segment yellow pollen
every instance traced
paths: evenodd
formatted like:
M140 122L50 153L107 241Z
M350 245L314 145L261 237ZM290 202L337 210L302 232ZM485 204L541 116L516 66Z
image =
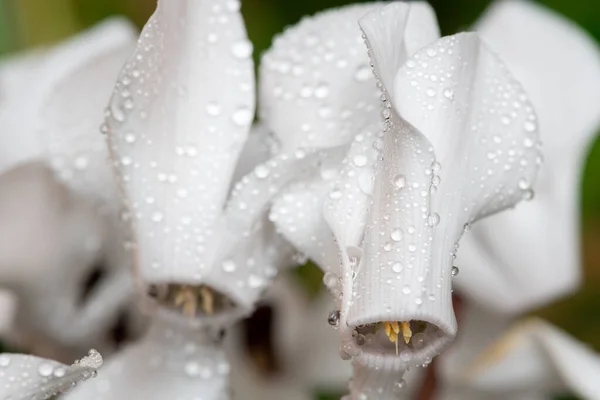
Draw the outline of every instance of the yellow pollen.
M402 333L405 343L407 344L409 343L412 336L412 331L410 327L410 321L404 321L400 323L402 331Z
M181 306L184 313L185 314L191 317L196 316L197 305L197 301L195 293L192 287L186 285L182 285L177 292L174 300L175 306Z
M200 295L202 299L202 304L201 302L203 312L208 315L214 315L214 295L212 291L209 287L205 286L200 286Z

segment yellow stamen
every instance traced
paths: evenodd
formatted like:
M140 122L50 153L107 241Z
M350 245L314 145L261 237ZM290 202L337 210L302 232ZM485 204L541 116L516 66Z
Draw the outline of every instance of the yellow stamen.
M192 287L186 285L182 285L177 292L175 296L174 302L177 307L181 306L185 315L192 317L196 315L197 307L197 302L196 297L194 291Z
M214 315L214 296L212 291L209 287L205 286L200 286L200 294L202 301L201 305L204 313L208 315Z
M412 336L412 331L410 327L410 321L404 321L400 322L402 333L405 343L407 344L409 343Z

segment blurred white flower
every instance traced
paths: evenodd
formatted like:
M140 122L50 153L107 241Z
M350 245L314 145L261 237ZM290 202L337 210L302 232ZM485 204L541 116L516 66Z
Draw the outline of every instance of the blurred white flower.
M139 328L139 318L131 306L132 282L129 265L116 222L116 189L107 161L107 150L98 128L103 118L103 109L117 74L134 42L134 31L128 22L114 18L54 47L11 57L0 62L0 84L3 94L0 111L0 217L3 222L0 228L0 284L16 295L15 321L9 321L8 340L33 351L59 357L68 357L69 352L77 353L92 346L103 352L111 352L123 336ZM50 347L58 347L61 351L47 353Z
M536 117L525 93L493 52L473 32L435 40L439 37L433 10L425 3L396 3L376 8L360 19L382 94L375 96L375 81L369 77L368 62L353 23L374 6L353 6L322 14L286 32L264 58L262 96L267 98L262 120L290 147L306 144L331 150L333 156L311 180L299 183L279 197L270 216L288 239L327 270L326 284L340 300L340 313L331 322L338 326L342 341L341 355L368 369L371 375L379 373L398 376L384 390L390 394L405 367L427 363L451 341L457 331L450 294L454 257L464 226L531 196L530 188L540 162ZM337 269L337 258L328 224L340 249L342 269ZM378 103L383 103L382 117L377 113ZM323 206L327 225L320 217Z

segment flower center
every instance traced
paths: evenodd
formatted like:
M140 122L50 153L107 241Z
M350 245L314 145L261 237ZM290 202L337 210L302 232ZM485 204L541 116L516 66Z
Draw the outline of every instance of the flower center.
M211 316L235 308L235 304L231 299L207 285L192 285L184 284L171 283L167 284L155 284L150 286L148 290L149 296L155 299L161 305L169 309L178 311L189 317L204 316Z

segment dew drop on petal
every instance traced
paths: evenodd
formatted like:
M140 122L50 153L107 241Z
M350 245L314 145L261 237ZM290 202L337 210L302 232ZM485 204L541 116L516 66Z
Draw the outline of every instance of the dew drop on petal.
M405 187L406 185L406 178L405 176L401 174L398 174L393 177L393 183L395 188L397 189L401 189Z
M390 235L391 239L396 242L401 241L404 235L404 234L402 230L403 229L397 228L393 230L392 231Z

